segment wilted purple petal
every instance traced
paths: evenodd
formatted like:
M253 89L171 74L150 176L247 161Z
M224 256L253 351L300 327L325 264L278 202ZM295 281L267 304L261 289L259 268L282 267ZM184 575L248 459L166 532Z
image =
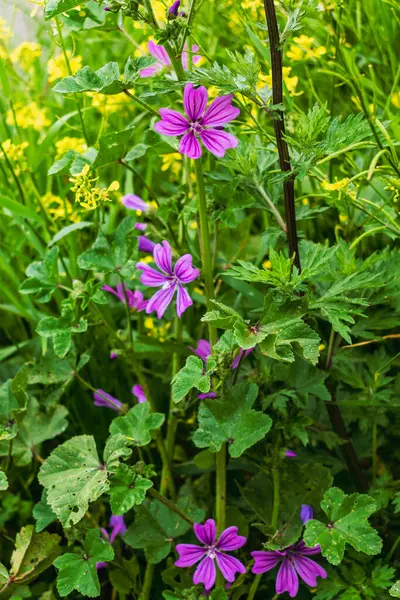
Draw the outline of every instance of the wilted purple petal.
M154 248L156 244L147 237L145 236L138 236L138 248L140 252L149 253L153 253Z
M143 403L147 401L147 398L142 386L140 385L134 385L132 389L132 394L137 398L138 402L139 403Z
M169 278L164 274L151 267L144 263L140 262L136 266L142 273L140 280L142 284L151 287L158 287L162 286L169 281Z
M278 572L278 575L276 581L276 593L281 594L286 591L287 591L292 598L296 596L298 592L299 584L298 577L295 569L288 557L285 557L281 566Z
M127 194L122 197L121 201L123 205L127 208L131 210L136 210L140 211L145 212L149 210L150 206L138 196L134 194Z
M231 148L236 148L238 144L238 139L233 135L221 130L213 129L209 129L200 131L200 136L201 140L206 148L212 153L216 156L220 158L224 156L226 151Z
M163 108L158 111L162 118L162 120L155 123L153 128L159 133L169 136L176 136L183 135L189 128L189 123L185 117L176 111L171 109Z
M244 565L240 561L234 557L221 553L217 551L216 556L217 564L223 575L225 579L229 582L233 582L235 579L236 572L242 573L242 574L246 573L246 569Z
M95 400L94 405L98 407L105 407L110 408L118 412L119 412L122 407L122 402L112 396L103 390L98 388L93 395Z
M194 347L189 347L193 352L195 354L200 358L206 363L208 359L208 358L211 354L211 348L210 343L206 340L202 339L198 340L198 341L196 349L192 348Z
M303 524L312 519L313 519L313 510L312 506L304 504L301 505L300 517Z
M235 526L231 526L224 530L217 541L216 546L219 550L230 551L238 549L245 545L247 540L245 536L238 535L238 528Z
M283 554L277 551L253 551L250 555L254 558L255 562L252 568L252 572L255 574L261 574L266 572L274 568L282 559Z
M168 54L164 47L158 45L154 43L151 39L148 43L148 49L149 53L161 63L166 66L171 64Z
M190 121L194 122L199 120L203 114L206 106L207 105L208 95L207 89L203 86L197 87L196 89L192 83L187 83L184 89L184 108L187 115Z
M177 287L177 296L176 309L179 319L185 311L193 304L193 302L186 288L179 284L175 287Z
M327 577L326 571L317 563L309 558L302 556L292 554L292 558L294 566L298 574L305 583L314 588L317 584L317 577L319 576L324 579Z
M110 525L112 529L109 540L112 545L117 535L123 535L127 530L126 524L125 524L123 516L121 514L120 516L112 515L110 519L109 524Z
M190 131L184 135L181 139L180 143L179 152L186 155L192 159L197 159L201 157L202 153L201 145L193 132L194 131Z
M214 519L208 519L204 524L204 525L196 523L194 525L194 532L199 541L200 541L207 546L211 546L215 543L216 537L216 527Z
M207 556L203 558L203 559L198 566L193 576L193 583L196 585L200 583L203 583L206 590L210 590L213 586L215 582L216 576L216 572L215 563L213 559Z
M139 222L135 224L135 229L139 230L140 231L145 231L147 228L148 227L146 223L139 223Z
M291 450L287 449L284 453L286 458L293 458L297 457L297 453Z
M224 126L239 116L240 110L231 104L234 94L229 94L229 95L218 97L212 102L204 114L201 120L201 124L208 127L215 127Z
M152 296L148 302L146 309L146 313L149 314L154 311L157 311L157 316L160 320L167 309L172 300L177 286L174 281L170 281L164 285L162 289L161 289Z
M217 394L214 392L207 392L209 393L205 393L199 394L198 393L197 398L201 400L204 399L213 399L217 397Z
M176 263L174 269L174 273L181 283L188 283L193 281L199 277L200 271L192 266L192 257L189 253L179 258Z
M176 550L180 556L178 560L175 562L175 566L182 567L189 567L193 565L203 558L206 553L206 549L194 544L179 544L176 546Z
M156 244L154 248L153 253L154 260L159 269L167 275L172 275L172 253L170 245L165 239L161 244Z

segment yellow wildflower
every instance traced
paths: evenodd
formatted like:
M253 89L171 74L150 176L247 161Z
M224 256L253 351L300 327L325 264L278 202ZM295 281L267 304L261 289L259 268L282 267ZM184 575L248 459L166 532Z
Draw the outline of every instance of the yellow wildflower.
M308 198L304 198L302 199L302 203L304 206L308 206L309 204L310 203Z
M69 151L72 150L80 154L81 154L87 150L87 146L84 140L80 138L66 136L55 143L56 149L56 159L62 156Z
M142 262L146 264L149 264L153 262L153 258L150 254L149 256L147 256L141 259L141 263Z
M197 221L190 221L189 224L189 229L193 230L197 230L198 229L198 225Z
M325 350L326 346L324 344L320 344L318 347L318 351L321 352L324 350Z
M102 114L106 116L117 112L121 112L127 105L130 101L129 97L124 94L108 95L104 95L96 93L90 93L86 94L92 98L92 105Z
M265 268L263 269L270 270L272 268L272 264L270 260L265 260L262 264L262 266Z
M5 154L9 160L14 163L14 170L17 176L22 171L27 170L27 163L24 152L29 145L29 144L26 140L20 144L13 144L10 139L6 139L2 144L4 152L0 155L0 159L4 159Z
M75 192L75 202L77 202L84 208L88 210L92 210L98 207L101 203L113 201L109 193L119 190L119 184L116 180L107 188L93 187L92 182L96 181L96 178L92 179L88 176L89 170L89 165L85 165L80 174L72 176L69 180L74 184L71 188L71 191Z
M11 52L10 56L10 60L14 63L19 64L24 71L29 72L32 68L37 58L39 58L41 54L41 48L40 44L32 42L23 42Z
M351 99L353 103L354 103L358 110L362 112L364 109L358 97L352 96ZM375 110L374 103L373 105L372 103L368 105L368 109L370 113L370 114L374 114Z
M170 170L175 177L177 177L181 171L182 167L182 155L177 152L173 152L168 154L163 155L162 159L162 163L161 170L164 171Z
M148 42L147 40L143 40L138 46L134 52L134 56L137 57L141 57L148 54Z
M71 221L75 223L80 221L80 217L71 204L68 200L55 195L48 191L42 198L42 204L44 207L54 220L61 219L66 219ZM40 207L38 207L37 211L40 212Z
M49 126L51 122L47 117L45 109L39 107L39 106L36 102L32 102L26 105L19 103L15 105L15 116L18 127L23 129L27 129L31 127L37 131L41 131ZM8 110L6 118L7 125L14 125L14 117L12 111Z
M0 41L4 44L5 44L13 37L13 33L12 30L4 19L0 17Z
M348 184L348 178L344 178L339 181L338 181L336 177L336 181L333 183L329 183L328 181L324 180L321 184L322 188L327 191L340 191L344 189Z
M392 94L391 99L392 104L397 108L400 108L400 92L396 92Z
M347 223L349 219L347 215L341 214L339 214L339 220L342 225L346 224Z
M165 22L167 9L165 5L159 0L155 0L152 4L153 11L157 21L163 23Z
M317 59L324 55L327 51L325 46L313 47L314 43L314 38L305 35L301 35L293 39L294 44L291 45L286 55L289 59L296 61Z
M166 325L162 326L156 326L153 318L147 317L144 321L145 328L149 330L147 334L148 336L156 338L161 341L165 341L165 337L166 337L171 326L171 323L167 323Z
M291 76L291 67L283 67L283 79L288 91L291 96L297 96L303 94L303 91L299 92L296 92L296 88L299 80L298 76ZM259 82L256 88L259 90L267 85L270 89L272 86L272 75L271 73L267 75L260 73L259 78Z
M196 287L193 288L193 291L200 295L203 295L204 297L204 290L196 286Z
M59 79L64 78L69 76L69 71L65 59L63 52L57 56L49 60L48 65L49 82L53 82ZM67 50L66 52L72 73L74 74L82 68L82 59L79 55L73 56L71 51Z

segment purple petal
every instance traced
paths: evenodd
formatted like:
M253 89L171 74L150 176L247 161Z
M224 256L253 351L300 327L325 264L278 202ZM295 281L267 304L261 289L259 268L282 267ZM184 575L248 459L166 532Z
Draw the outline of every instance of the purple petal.
M202 339L198 340L198 341L196 349L189 347L193 352L195 354L199 357L206 363L208 359L208 358L211 354L211 348L210 343L206 340Z
M184 135L181 139L180 143L179 152L186 155L192 159L197 159L201 157L202 153L201 145L193 132L190 131Z
M210 105L204 114L201 120L201 124L205 126L216 127L225 125L238 117L240 113L239 109L231 105L232 100L234 96L231 93L230 95L222 96L215 99Z
M188 283L193 281L199 277L200 271L192 266L192 257L189 253L179 258L176 263L174 269L174 273L181 283Z
M117 352L113 351L112 350L109 357L111 361L112 360L119 358L118 357L118 356Z
M286 591L287 591L292 598L296 596L298 591L299 585L298 577L296 571L289 559L286 556L278 572L278 575L276 581L276 593L281 594Z
M135 224L135 229L139 230L140 231L145 231L147 228L147 224L145 223L141 223L139 222Z
M180 6L180 0L175 0L169 9L169 14L176 16L178 15L178 11Z
M179 544L176 546L176 550L180 556L178 560L175 562L175 566L182 567L189 567L193 565L203 558L206 553L206 549L194 544Z
M138 236L138 248L140 252L149 253L153 253L154 247L155 247L155 243L145 236Z
M164 67L163 63L157 62L150 66L145 68L140 71L140 78L145 78L154 76L156 74L161 71Z
M157 317L161 319L172 300L177 286L175 281L169 282L161 289L152 296L148 302L146 309L146 313L149 314L154 311L158 312L157 313Z
M155 123L154 128L158 133L169 136L176 136L183 135L189 128L189 124L185 117L178 112L171 109L164 108L159 110L162 120Z
M168 275L173 275L172 266L172 253L171 248L168 242L165 240L160 244L156 244L154 248L153 253L154 260L159 269Z
M200 583L203 583L206 590L210 590L213 586L215 582L216 576L216 571L215 564L214 560L207 556L200 562L193 576L193 583L196 585Z
M127 208L131 210L138 210L144 212L148 211L150 207L147 203L143 201L140 197L134 194L127 194L122 197L121 201L123 205Z
M110 519L110 525L112 529L109 540L112 545L117 535L123 535L127 530L127 528L122 515L120 516L112 515Z
M98 388L93 395L95 400L94 405L98 407L105 407L110 408L118 412L119 412L122 406L122 402L112 396L103 390Z
M176 309L178 317L181 318L182 314L193 304L193 302L187 290L182 285L178 284L177 287L177 298Z
M182 54L182 65L184 70L188 70L188 58L187 45L185 42L184 50ZM195 56L192 56L192 63L195 64L201 59L201 56L197 55L193 55ZM191 50L191 52L195 52L199 50L199 46L194 44L193 43Z
M235 576L236 572L242 573L242 574L246 573L246 568L237 558L218 552L216 554L216 558L218 566L222 573L224 577L228 582L232 582L235 580Z
M161 273L153 268L144 263L140 262L135 266L140 270L143 271L140 280L142 284L151 287L159 287L164 285L169 282L169 278L165 274Z
M151 39L148 43L148 50L151 55L158 60L161 64L166 66L171 64L167 51L161 46L155 44Z
M306 522L312 519L313 519L313 510L312 506L304 504L301 505L300 517L303 524L308 523Z
M261 574L266 572L272 569L279 563L282 558L282 554L277 551L255 551L250 553L253 558L254 558L255 562L252 568L252 572L255 574Z
M213 399L217 397L217 394L214 392L207 392L209 393L199 394L198 394L197 398L201 400L203 399L207 399L208 398Z
M304 556L292 555L294 566L298 574L305 583L314 588L317 584L317 577L319 576L324 579L327 577L327 573L319 564L312 560Z
M108 563L106 562L100 561L102 562L97 562L96 565L96 569L98 570L102 570L100 569L106 568L108 567Z
M110 286L106 285L102 285L102 290L106 291L113 294L115 296L121 301L124 302L125 300L124 296L121 297L118 291L118 286L116 291Z
M224 530L220 536L217 542L216 546L219 550L230 551L238 549L245 545L247 541L246 537L238 535L238 528L235 526L231 526Z
M216 156L220 158L224 156L227 149L232 148L236 148L238 144L238 139L233 135L221 130L213 129L207 130L201 130L200 135L201 140L206 148L212 153Z
M321 553L321 549L319 545L313 546L315 547L310 547L310 548L305 545L304 541L301 541L293 546L292 547L292 551L299 554L304 555L314 555L319 554Z
M284 455L285 453L285 457L292 458L293 458L297 457L297 453L293 451L288 449L289 450L285 450Z
M248 348L245 352L242 348L237 355L234 359L232 363L232 369L236 369L239 365L240 362L242 358L242 355L244 359L245 358L253 351L255 347L253 347L249 349ZM244 353L244 357L243 355Z
M146 308L148 301L144 299L143 294L141 291L137 290L133 292L130 291L129 302L129 307L132 308L136 309L136 311L140 312L144 310Z
M143 403L147 401L147 398L142 386L138 385L134 385L132 389L132 394L137 398L138 402L139 403Z
M203 525L195 523L194 526L194 532L199 541L200 541L207 546L211 546L215 543L216 537L216 527L214 519L208 519Z
M198 121L203 114L207 103L208 97L208 93L205 87L201 86L196 89L192 83L187 83L184 89L184 107L185 111L191 122Z

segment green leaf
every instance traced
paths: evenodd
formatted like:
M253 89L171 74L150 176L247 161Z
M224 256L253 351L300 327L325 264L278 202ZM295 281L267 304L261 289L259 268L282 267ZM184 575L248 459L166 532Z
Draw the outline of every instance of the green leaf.
M120 464L114 476L111 480L109 493L110 497L111 510L114 515L120 515L124 514L134 506L142 504L145 498L147 490L153 486L153 482L137 474L132 467L125 464Z
M57 288L58 282L58 272L57 268L58 252L58 248L55 247L47 252L43 261L36 262L32 263L27 267L26 272L28 279L23 282L20 287L20 292L23 294L36 294L36 300L41 303L48 302Z
M89 227L93 227L95 225L91 222L85 221L80 221L80 222L69 225L63 228L52 238L48 244L49 247L53 246L54 244L62 239L71 233L78 230Z
M100 137L99 142L99 150L93 165L94 168L98 168L110 164L117 163L122 160L128 148L132 142L134 131L134 127L130 127L124 130L111 133Z
M83 435L74 437L57 447L41 466L38 477L39 482L46 488L48 503L64 527L69 527L80 521L87 511L89 503L100 497L109 487L107 472L99 460L93 436Z
M9 485L8 481L7 476L3 471L0 471L0 491L4 491L8 489Z
M100 595L100 585L96 567L96 562L106 562L111 561L114 557L114 551L109 543L100 536L100 529L92 529L88 531L85 539L83 552L79 554L73 553L66 553L55 560L54 565L58 570L57 581L57 590L61 597L69 596L74 589L83 595L90 597L96 597Z
M132 450L129 446L130 442L125 435L121 434L112 435L107 439L103 455L104 461L108 471L113 473L119 467L121 458L126 459L130 457L132 453Z
M72 333L83 333L87 331L87 320L81 317L78 323L75 323L75 315L74 310L70 308L68 304L62 307L62 314L60 318L52 317L45 317L40 320L37 326L36 331L43 337L48 338L52 338L55 352L58 357L62 358L66 356L72 345ZM68 298L65 302L69 302Z
M125 416L118 417L113 420L110 426L110 433L114 435L122 433L131 445L140 446L144 446L150 443L151 439L151 431L160 428L165 420L165 415L161 413L151 413L149 404L146 402L135 405Z
M45 20L48 20L62 13L78 6L81 2L74 0L47 0L45 4L45 8L44 12Z
M377 532L369 525L367 518L377 510L375 500L368 495L360 494L346 495L340 488L333 487L327 491L321 503L321 507L328 518L329 523L325 524L315 520L307 521L304 537L305 544L310 547L320 544L322 553L331 564L338 565L343 559L346 543L350 544L355 550L370 555L378 554L382 547L382 542Z
M3 586L8 582L9 578L9 574L7 569L1 562L0 564L0 585Z
M135 159L140 158L146 154L147 150L147 149L151 147L147 145L142 143L138 143L134 147L130 149L124 157L125 162L126 161L135 160Z
M53 91L64 94L87 92L92 91L108 95L115 95L130 89L133 87L134 83L140 76L140 71L154 63L155 59L151 57L141 57L133 59L128 58L124 71L124 79L122 80L120 74L119 67L116 62L109 62L95 72L90 66L85 66L74 75L63 79L54 86Z
M11 561L10 575L15 583L28 583L32 581L41 573L50 567L56 557L60 554L61 550L59 546L61 539L58 535L46 533L36 533L33 524L22 528L16 537L15 544L15 549L12 554Z
M208 448L214 452L219 451L223 443L229 443L229 452L232 457L239 457L246 450L265 437L272 424L270 417L261 412L253 410L252 407L258 395L258 387L254 384L242 383L233 387L223 400L205 400L201 403L198 414L199 426L193 437L195 445L201 448Z
M46 411L41 411L38 401L34 398L31 398L28 403L27 411L23 421L20 426L18 434L13 445L13 455L16 465L21 466L25 466L30 464L35 451L39 449L40 444L45 441L52 439L64 431L68 425L66 418L68 411L64 406L57 406L50 408Z
M259 344L262 353L272 358L286 362L293 362L295 359L294 352L313 365L317 364L319 356L319 349L320 337L312 328L300 320L288 326L282 327L276 335L271 335Z
M203 361L198 356L189 356L186 360L185 366L175 375L172 381L172 398L175 403L179 402L188 394L191 389L195 388L204 393L209 392L211 383L210 380L210 376L206 374Z
M396 598L400 598L400 580L397 580L390 589L389 591L390 595Z
M108 239L104 234L100 227L97 239L91 247L78 257L78 264L82 269L105 273L112 271L116 271L124 277L131 277L135 267L137 239L135 232L135 217L127 217L122 221L113 235Z
M45 490L43 490L41 500L34 506L32 514L36 521L36 531L40 532L57 519L56 515L48 504L46 499L47 495Z
M41 222L42 218L39 214L22 204L5 196L0 194L0 207L4 207L13 214L28 219Z

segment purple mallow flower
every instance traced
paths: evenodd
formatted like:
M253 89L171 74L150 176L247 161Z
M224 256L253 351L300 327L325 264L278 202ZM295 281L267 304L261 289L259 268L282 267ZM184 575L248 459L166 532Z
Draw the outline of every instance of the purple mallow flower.
M193 576L193 583L196 585L202 583L207 591L213 587L216 577L216 562L220 571L226 580L231 583L235 580L235 576L237 572L244 574L246 570L245 566L237 559L225 553L231 551L241 548L247 541L245 537L237 535L238 529L235 525L224 530L216 542L216 527L214 519L208 519L204 525L198 524L194 524L194 533L203 546L191 544L179 544L175 547L179 555L179 559L175 562L175 566L182 567L190 567L199 562L197 567Z
M112 515L109 522L110 534L106 528L101 528L101 532L103 537L112 545L117 535L123 535L127 530L124 520L123 516L118 516ZM96 563L97 570L104 568L108 566L108 562L100 562Z
M146 236L139 236L138 239L138 248L140 252L149 253L153 253L154 248L156 244L152 241Z
M285 457L290 458L295 458L297 457L297 453L289 449L288 449L284 451L284 453Z
M137 211L146 212L150 210L151 206L140 198L140 197L134 194L127 194L122 197L121 201L124 206L128 209Z
M161 71L162 69L171 65L170 59L164 47L157 45L152 40L148 42L148 51L157 61L150 66L141 70L140 73L141 78L151 77ZM184 70L187 70L188 66L188 58L187 47L185 43L185 48L182 54L182 65ZM195 54L192 58L193 65L199 61L201 57ZM200 48L196 45L192 45L192 51L195 52Z
M169 8L169 14L174 16L178 16L179 9L180 5L180 0L175 0L175 1Z
M197 345L196 349L192 347L188 347L193 351L193 353L203 360L204 363L207 363L208 359L211 354L211 348L210 344L207 340L201 339L199 339Z
M144 300L143 293L137 290L136 291L132 291L127 288L124 283L126 296L128 301L128 305L130 309L134 309L139 312L143 311L147 307L147 302L148 301ZM115 289L107 285L103 285L102 289L114 295L124 304L126 304L126 302L123 285L119 283Z
M301 505L300 517L303 524L306 524L308 521L313 519L313 510L312 506L304 504Z
M135 229L139 230L140 231L145 231L147 228L147 224L145 223L141 223L139 222L135 224Z
M192 83L187 83L184 90L184 104L185 116L174 110L167 108L163 108L158 111L162 119L153 126L158 133L169 136L182 136L179 151L193 159L198 159L203 154L199 139L207 149L217 157L223 157L227 149L237 147L238 141L236 137L224 131L223 127L233 120L240 114L240 110L232 105L233 94L217 97L206 110L208 93L205 87L201 86L196 89Z
M285 549L280 551L255 551L250 554L256 560L251 572L255 574L262 574L274 568L282 561L276 580L276 593L281 594L287 591L292 599L297 595L299 586L298 575L308 586L315 587L317 584L317 577L319 576L325 579L327 575L326 571L317 563L307 557L310 555L315 555L320 553L320 545L311 548L307 548L302 540L301 541L296 544L292 545Z
M147 397L146 396L142 386L138 385L134 385L132 389L132 393L137 399L138 403L143 403L147 401Z
M93 395L95 400L94 405L100 407L105 407L110 408L118 412L121 410L123 404L120 401L101 389L97 389Z
M110 360L113 360L118 358L118 353L114 351L111 351L109 356Z
M176 311L179 318L183 313L193 302L188 293L184 285L193 281L199 277L200 271L192 266L192 256L187 254L179 258L175 264L175 268L172 268L172 253L170 245L166 240L154 247L153 256L155 262L160 271L153 268L142 262L137 263L137 268L142 271L141 279L141 283L149 287L160 287L161 289L153 295L147 303L146 311L147 315L156 310L159 319L161 319L173 298L176 291L177 293Z

